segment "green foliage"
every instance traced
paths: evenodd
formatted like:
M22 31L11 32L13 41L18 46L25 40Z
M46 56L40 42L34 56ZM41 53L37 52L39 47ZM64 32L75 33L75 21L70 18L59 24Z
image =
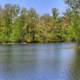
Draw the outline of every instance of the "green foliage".
M65 11L63 16L59 16L59 12L58 9L54 8L52 10L52 16L48 14L41 15L41 16L37 14L36 10L32 8L31 7L28 11L26 8L21 8L17 5L6 4L4 7L0 7L0 43L21 43L26 42L24 43L38 42L42 43L42 42L46 43L47 42L58 42L62 41L66 42L77 41L79 39L80 33L80 24L79 26L80 20L80 15L77 13L76 13L74 9L70 8Z
M72 13L71 12L72 16L71 16L71 22L72 22L72 25L75 28L75 33L76 33L77 41L80 42L80 0L65 0L65 2L69 5L70 9L72 9ZM73 14L72 13L73 13Z

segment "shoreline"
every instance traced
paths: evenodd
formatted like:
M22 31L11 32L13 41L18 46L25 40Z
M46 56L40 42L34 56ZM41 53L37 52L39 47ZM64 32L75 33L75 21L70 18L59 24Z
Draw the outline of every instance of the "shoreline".
M53 44L58 43L78 43L76 42L75 42L71 41L73 42L69 41L52 41L46 42L42 41L44 42L32 41L34 42L0 42L0 44L7 45L12 44L10 45L19 44L25 45L28 44L44 44L55 43Z

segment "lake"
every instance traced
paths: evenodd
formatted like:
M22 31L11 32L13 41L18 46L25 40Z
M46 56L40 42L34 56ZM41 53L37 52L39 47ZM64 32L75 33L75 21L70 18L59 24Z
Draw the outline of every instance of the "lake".
M70 43L57 43L53 44L35 44L19 45L20 44L12 45L0 45L0 80L80 80L80 51L79 49L71 48L76 46L76 44Z

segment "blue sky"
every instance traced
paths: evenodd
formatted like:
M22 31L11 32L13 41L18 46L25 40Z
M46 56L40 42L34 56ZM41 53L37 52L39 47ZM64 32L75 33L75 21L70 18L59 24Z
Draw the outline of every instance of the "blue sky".
M51 9L55 7L59 9L61 13L65 10L66 6L64 3L64 0L0 0L0 5L5 5L6 3L17 4L18 4L22 7L26 7L27 9L32 8L36 9L37 12L41 15L45 13L49 13L50 14L51 13Z

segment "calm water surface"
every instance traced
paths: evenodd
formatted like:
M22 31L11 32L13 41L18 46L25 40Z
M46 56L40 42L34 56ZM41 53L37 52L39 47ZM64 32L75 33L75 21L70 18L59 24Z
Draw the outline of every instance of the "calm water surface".
M69 47L76 46L75 44L65 43L60 43L58 44L36 44L20 45L0 45L0 80L80 80L80 50L78 49L71 48Z

